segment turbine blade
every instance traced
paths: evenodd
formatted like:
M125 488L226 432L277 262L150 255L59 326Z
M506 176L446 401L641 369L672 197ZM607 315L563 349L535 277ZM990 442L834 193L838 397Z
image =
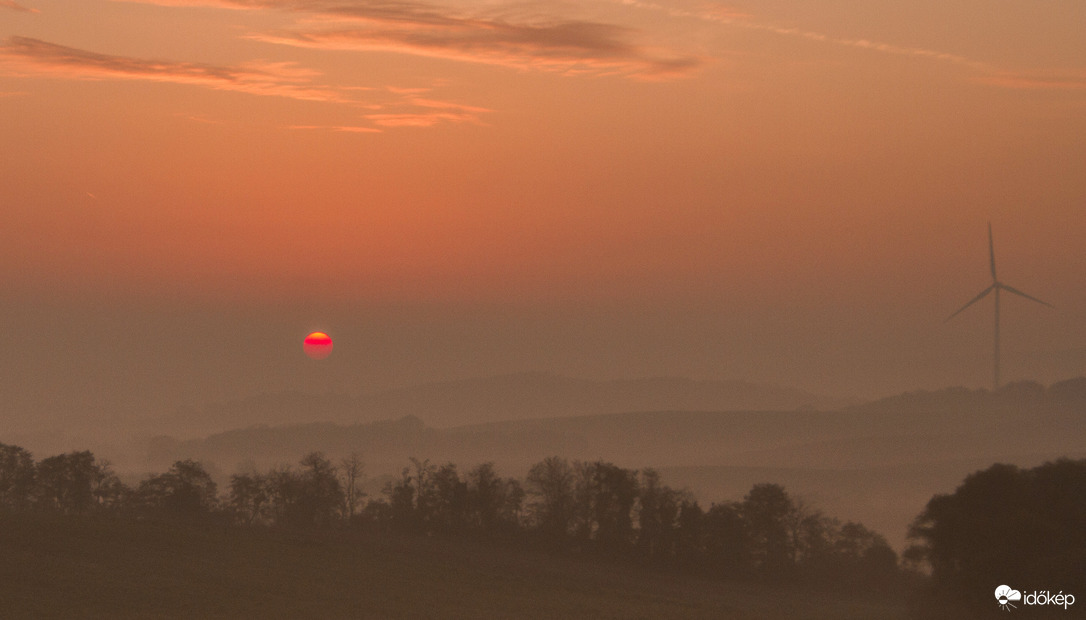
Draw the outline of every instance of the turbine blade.
M996 271L995 261L994 256L994 247L992 235L991 223L989 221L988 226L989 238L990 260L990 265L993 282L998 282Z
M1011 293L1018 295L1036 302L1054 309L1054 306L1046 302L1036 298L1007 285L1003 284L998 284L999 287Z
M945 322L956 316L967 308L983 298L995 289L997 285L993 284L993 285L985 289L979 294L947 318Z

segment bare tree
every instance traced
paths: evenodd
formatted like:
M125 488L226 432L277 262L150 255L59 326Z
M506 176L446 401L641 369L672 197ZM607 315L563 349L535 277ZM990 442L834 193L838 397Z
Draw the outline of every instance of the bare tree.
M529 507L531 518L537 528L546 535L553 538L564 538L568 533L573 523L575 506L575 472L567 460L553 455L532 466L525 482L528 495L532 498Z
M270 488L271 479L270 475L263 475L252 471L252 473L239 473L231 476L228 505L238 520L243 523L250 524L261 522L269 511L272 496Z
M438 468L427 459L421 460L411 456L410 460L415 470L414 483L415 490L414 507L417 519L423 523L430 521L436 502L436 488L434 478Z
M364 466L359 454L355 452L340 461L339 472L344 495L344 513L349 521L353 518L365 494L360 488L363 477Z

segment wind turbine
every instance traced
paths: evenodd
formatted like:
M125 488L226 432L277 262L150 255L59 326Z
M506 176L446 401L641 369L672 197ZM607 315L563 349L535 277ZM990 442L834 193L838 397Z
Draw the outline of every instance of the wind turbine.
M988 287L946 319L948 321L956 316L970 306L982 299L990 293L994 292L994 306L995 310L994 331L994 391L1000 387L1000 290L1005 291L1025 298L1049 307L1055 307L1050 304L1000 282L998 279L996 270L992 237L991 222L988 225L991 275L994 283Z

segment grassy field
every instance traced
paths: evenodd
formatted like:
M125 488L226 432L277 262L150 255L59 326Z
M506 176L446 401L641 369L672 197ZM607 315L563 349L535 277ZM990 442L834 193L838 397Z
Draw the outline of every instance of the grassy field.
M904 618L903 602L794 589L693 579L629 567L499 547L400 537L379 537L342 534L318 536L215 527L200 528L100 520L45 519L33 520L0 517L0 618L646 618L756 618L843 619Z

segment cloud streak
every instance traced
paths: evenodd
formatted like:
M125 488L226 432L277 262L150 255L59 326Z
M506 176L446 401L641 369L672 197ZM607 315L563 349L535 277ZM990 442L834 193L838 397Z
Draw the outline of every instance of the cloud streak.
M21 12L34 13L40 13L39 10L26 7L12 0L0 0L0 8L5 8Z
M1007 70L992 64L963 56L933 49L905 46L859 38L842 38L792 27L782 27L755 21L751 15L721 8L710 10L690 11L643 0L615 0L620 4L647 10L666 13L669 17L688 18L738 28L766 32L787 37L794 37L822 43L871 51L889 55L904 56L954 64L971 70L983 76L972 78L973 82L1004 88L1023 90L1079 91L1086 90L1086 70L1072 70L1037 72L1022 72Z
M538 71L600 75L617 74L643 79L665 79L688 74L704 63L701 58L668 50L653 49L633 43L637 31L614 25L580 20L550 19L526 19L464 14L454 9L419 2L348 0L335 1L267 0L122 0L169 6L211 6L241 10L265 10L297 13L303 16L292 29L275 32L253 33L248 38L270 43L320 49L388 52Z
M975 80L983 84L1005 88L1022 90L1063 91L1086 91L1086 70L1073 71L1036 73L1023 73L1001 72Z
M753 20L751 15L724 9L692 11L665 6L657 3L640 0L617 0L619 4L665 13L672 17L689 18L737 28L766 32L782 36L800 38L835 45L869 50L891 55L906 56L935 60L957 64L981 71L991 72L996 70L991 65L965 57L936 50L898 45L864 39L853 39L833 37L825 34L792 27L782 27Z
M341 126L319 125L293 125L287 127L287 129L296 130L321 130L345 133L380 133L383 131L373 127L357 126Z
M31 38L15 36L10 38L0 48L0 67L10 75L95 80L136 80L193 85L218 90L241 92L255 95L283 97L307 101L346 102L350 100L332 88L313 85L309 82L315 74L290 63L254 63L232 67L197 63L151 60L104 54L69 47Z
M379 127L430 127L447 123L468 123L482 125L481 115L491 112L488 108L472 106L420 97L427 89L390 87L385 90L397 97L405 97L393 105L369 105L365 107L371 110L362 116L377 127L332 125L296 125L288 128L314 130L319 129L337 132L362 133L378 133L382 131Z
M421 97L429 90L424 88L329 87L312 83L319 73L288 62L254 62L236 66L227 66L143 59L97 53L25 37L10 37L0 48L0 74L19 77L40 77L81 80L131 80L179 84L219 90L308 101L350 105L366 112L360 115L375 127L335 126L318 126L327 129L356 133L381 131L376 127L430 127L442 123L467 123L482 124L481 116L491 109ZM297 125L292 128L318 128L312 125ZM0 92L0 97L21 94ZM366 100L358 99L359 93L364 93Z
M496 65L518 69L577 74L620 74L646 79L660 79L681 76L698 67L702 62L694 57L653 55L625 41L626 30L615 26L583 22L567 22L538 25L530 25L474 20L463 20L453 23L434 25L414 24L413 28L391 27L384 23L365 28L336 28L251 35L251 38L266 42L312 48L402 53L454 61Z

